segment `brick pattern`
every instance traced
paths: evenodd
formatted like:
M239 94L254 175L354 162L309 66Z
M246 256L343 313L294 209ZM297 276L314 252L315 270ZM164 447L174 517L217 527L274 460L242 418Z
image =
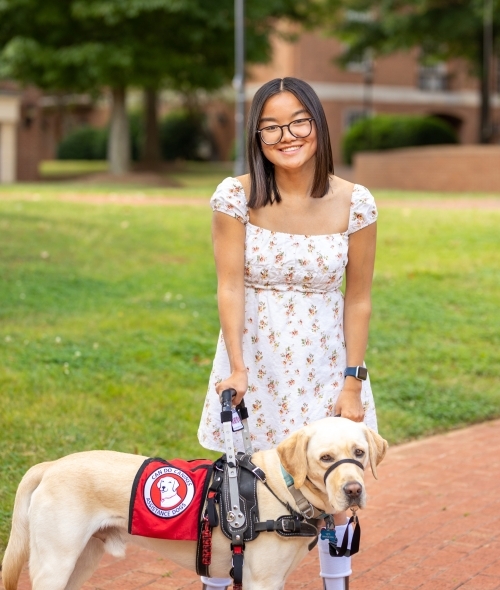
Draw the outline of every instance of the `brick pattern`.
M354 170L355 182L373 189L381 188L386 189L435 191L472 192L480 191L500 192L500 173L498 165L500 161L500 145L478 145L474 146L440 146L413 148L406 148L375 152L364 152L354 155Z
M367 486L370 497L368 508L361 513L362 536L361 551L353 560L352 590L500 590L500 420L479 425L392 448L379 468L379 481L367 475ZM196 575L146 550L130 547L126 559L116 559L106 556L90 581L83 588L87 590L176 590L202 587ZM318 558L315 549L292 575L286 585L286 590L320 590ZM27 573L23 572L19 590L30 590Z

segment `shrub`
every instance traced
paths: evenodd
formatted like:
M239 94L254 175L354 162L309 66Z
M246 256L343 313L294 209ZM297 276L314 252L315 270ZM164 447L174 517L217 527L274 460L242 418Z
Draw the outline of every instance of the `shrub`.
M57 150L57 159L62 160L106 160L107 156L107 146L109 134L109 128L97 128L86 126L77 129L68 134L60 143ZM129 122L131 145L131 157L133 161L138 161L140 152L139 143L141 139L141 118L139 113L132 113L129 118Z
M57 150L57 159L64 160L102 160L106 159L108 131L107 129L99 129L87 126L75 130L66 136L60 143Z
M454 144L458 142L455 130L446 122L436 117L428 116L394 115L379 115L359 120L347 131L342 140L342 148L343 158L346 163L351 164L355 153L368 150L383 150L404 147L444 144Z
M171 113L160 122L160 142L162 158L166 160L184 159L189 160L208 159L213 151L209 134L205 131L204 126L203 116L190 114L184 111L176 111ZM107 156L107 146L109 129L100 129L87 126L72 131L60 142L57 152L57 159L64 160L105 160ZM131 157L134 162L139 160L144 137L142 117L139 112L132 112L129 117L129 123L131 143Z
M198 160L203 159L201 153L210 141L208 136L204 129L203 122L203 116L189 113L185 111L174 111L166 116L161 123L160 130L160 138L162 158L165 160L174 160L178 158L189 160Z

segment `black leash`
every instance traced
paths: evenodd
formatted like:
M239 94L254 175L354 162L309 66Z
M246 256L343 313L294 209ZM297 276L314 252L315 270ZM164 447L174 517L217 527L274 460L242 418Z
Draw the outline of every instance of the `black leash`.
M360 544L361 535L361 531L358 518L356 514L354 514L349 519L340 548L331 542L329 544L329 552L331 556L342 557L348 557L357 553L358 553ZM349 534L349 528L353 522L355 525L350 548L348 548Z

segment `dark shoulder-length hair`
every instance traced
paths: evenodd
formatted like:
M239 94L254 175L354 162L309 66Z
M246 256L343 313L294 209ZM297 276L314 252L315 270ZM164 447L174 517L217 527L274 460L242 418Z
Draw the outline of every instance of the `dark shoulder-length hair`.
M292 92L314 119L317 132L317 146L314 177L310 196L314 198L320 198L327 194L329 188L330 174L334 173L331 145L328 127L324 110L317 95L311 86L302 80L291 77L273 79L263 85L256 93L253 99L248 118L247 133L247 150L251 183L251 190L248 204L250 208L258 208L275 202L279 203L281 199L274 172L274 165L265 157L261 148L260 138L257 132L262 111L265 103L270 97L285 91Z

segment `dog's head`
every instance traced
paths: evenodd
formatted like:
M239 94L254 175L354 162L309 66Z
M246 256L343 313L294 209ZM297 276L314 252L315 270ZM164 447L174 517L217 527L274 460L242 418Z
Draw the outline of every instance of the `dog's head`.
M160 490L162 494L162 498L164 496L168 498L176 495L176 490L178 489L179 485L176 479L167 476L162 478L158 481L156 485Z
M352 463L342 463L332 470L324 482L326 471L334 464L343 459L353 459L360 462L365 468L370 465L373 475L377 479L377 466L385 455L388 445L382 437L362 423L357 423L344 418L326 418L315 422L297 431L278 445L277 451L283 466L294 479L294 487L299 488L305 484L312 489L316 489L327 496L328 502L335 513L344 511L351 506L365 507L366 495L362 469Z

